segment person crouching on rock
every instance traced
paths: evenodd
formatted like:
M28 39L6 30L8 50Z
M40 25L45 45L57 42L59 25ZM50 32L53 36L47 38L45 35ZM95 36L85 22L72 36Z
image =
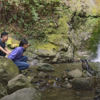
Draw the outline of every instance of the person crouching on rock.
M8 33L7 32L3 32L1 33L0 46L0 56L6 57L5 56L10 54L11 50L10 52L6 46L6 43L8 39Z
M29 64L27 62L28 58L25 56L23 56L23 54L29 46L28 41L25 39L21 40L21 41L19 45L20 46L16 48L9 54L8 58L10 59L18 66L19 70L23 70L28 68L29 66Z

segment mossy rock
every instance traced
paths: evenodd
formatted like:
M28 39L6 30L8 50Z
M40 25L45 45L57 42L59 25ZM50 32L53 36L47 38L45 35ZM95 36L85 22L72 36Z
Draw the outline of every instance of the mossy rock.
M40 44L42 43L38 44L37 49L44 49L49 51L56 50L59 48L57 46L50 43L48 43Z
M19 46L19 41L18 41L15 39L11 37L10 36L7 42L7 46L11 48L14 48Z
M35 54L41 57L50 57L51 56L53 57L57 54L51 50L52 51L44 49L43 49L39 49L35 51Z
M52 65L44 63L45 64L40 64L37 69L39 71L47 72L51 72L55 70L54 69Z
M1 99L0 100L41 100L41 93L36 90L37 89L31 88L23 88L25 89L21 89L15 92L10 95L8 95L4 97Z
M7 92L7 88L2 84L0 82L0 98L1 98L8 94Z
M19 74L19 71L17 66L10 60L6 58L2 57L0 57L0 82L5 83L9 81L11 79Z
M31 87L31 85L29 81L24 75L20 74L19 75L9 81L8 82L8 86L7 84L9 92L10 93L12 93L18 90L26 87L27 89L27 87Z

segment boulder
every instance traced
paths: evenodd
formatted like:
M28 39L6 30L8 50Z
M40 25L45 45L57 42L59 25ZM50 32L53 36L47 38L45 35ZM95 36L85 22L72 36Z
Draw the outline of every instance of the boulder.
M33 60L32 58L29 63L31 67L32 66L36 66L39 62L39 60L35 59Z
M39 56L42 57L55 57L56 53L55 52L44 49L38 49L40 50L36 50L34 53Z
M66 82L62 84L61 83L61 87L69 89L73 88L72 87L72 83L71 85L68 81L66 84Z
M78 69L73 70L68 72L68 77L71 78L77 78L82 77L82 71Z
M42 63L38 66L37 70L40 71L46 72L50 72L54 71L54 67L52 65L44 63Z
M0 98L5 97L3 96L7 95L7 87L5 86L1 83L0 84Z
M8 82L8 86L7 84L9 92L11 93L15 91L26 87L30 87L31 85L29 81L24 75L21 74L17 76L9 81Z
M10 95L8 95L4 97L1 99L0 100L41 100L41 95L36 89L32 88L25 88L20 90L19 90Z
M16 65L10 60L6 58L2 57L0 57L0 82L4 84L6 83L7 85L7 82L19 74L19 71Z
M72 85L74 89L81 89L82 90L93 89L94 83L94 82L93 78L88 77L86 78L76 78L72 80Z
M39 72L38 75L39 78L45 78L49 75L47 73L43 72Z

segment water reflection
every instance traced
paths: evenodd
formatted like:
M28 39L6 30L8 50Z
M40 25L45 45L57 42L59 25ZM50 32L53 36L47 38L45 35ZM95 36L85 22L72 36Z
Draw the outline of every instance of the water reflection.
M79 91L69 90L58 88L54 89L49 89L44 91L42 95L42 100L93 100L94 95L94 91Z

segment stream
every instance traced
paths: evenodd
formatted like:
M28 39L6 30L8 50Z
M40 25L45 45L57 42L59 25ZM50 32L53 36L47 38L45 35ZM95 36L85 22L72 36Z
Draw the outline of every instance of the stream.
M93 100L93 99L95 95L95 89L89 90L79 90L69 89L58 87L48 87L50 88L45 88L42 92L42 100ZM69 64L58 64L54 65L55 67L56 72L52 73L52 75L59 77L60 77L60 76L65 69L66 71L66 67L68 71L68 69L75 69L76 67L80 69L81 71L81 63L71 63ZM98 69L96 70L100 70L99 67L100 67L100 63L90 63L91 67L95 68L95 66L98 66Z
M87 90L85 91L81 90L79 91L71 89L57 88L50 88L52 89L47 89L42 92L43 96L42 94L42 100L94 100L95 94L96 96L95 92L95 89L91 90ZM78 68L81 70L82 69L81 64L82 63L72 63L68 64L59 64L55 65L55 70L57 71L53 74L56 75L58 78L65 69L66 71L66 67L69 71L69 69L73 69ZM96 58L93 59L92 62L89 62L90 66L94 68L96 68L97 71L99 76L100 76L100 43L99 43L97 51L97 55ZM96 100L100 100L100 99L96 99ZM96 87L97 89L99 88L97 87Z
M42 100L93 100L94 95L94 91L77 91L71 90L61 89L57 88L59 89L50 89L43 92Z

